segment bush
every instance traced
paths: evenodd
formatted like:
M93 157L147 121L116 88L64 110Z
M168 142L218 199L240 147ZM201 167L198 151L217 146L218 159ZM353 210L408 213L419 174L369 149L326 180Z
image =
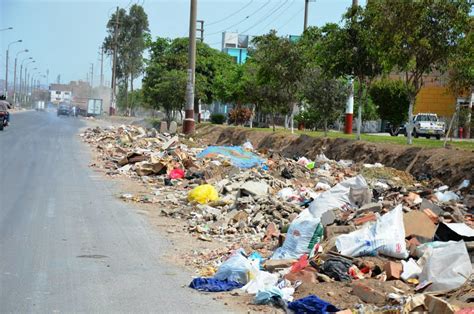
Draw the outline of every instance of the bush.
M249 108L243 107L238 107L233 109L229 112L229 123L232 123L236 125L243 125L251 120L252 112Z
M210 119L211 123L216 124L223 124L225 121L225 115L220 113L214 113L210 115Z
M390 122L393 127L397 127L406 122L408 118L409 96L403 81L387 80L382 80L374 84L369 91L370 97L377 108L378 113L381 119Z

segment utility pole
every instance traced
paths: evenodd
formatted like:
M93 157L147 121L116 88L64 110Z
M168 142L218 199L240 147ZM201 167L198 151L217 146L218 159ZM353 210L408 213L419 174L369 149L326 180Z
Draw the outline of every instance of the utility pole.
M117 43L119 20L119 8L117 5L116 12L116 17L114 35L114 43L113 56L112 77L111 88L112 86L111 97L111 103L109 111L110 116L115 114L116 102L116 91L115 93L116 85L116 79L117 47Z
M304 32L307 29L308 23L309 5L309 2L314 2L317 0L303 0L305 1L304 16Z
M189 56L188 73L186 93L185 119L183 123L183 133L188 134L192 134L194 131L194 96L195 74L196 43L196 32L197 0L190 0L190 13L189 36Z
M354 97L354 82L353 78L351 78L350 83L350 94L346 104L345 120L345 124L344 133L347 134L352 134L353 117ZM352 7L353 9L357 7L358 5L358 0L352 0ZM361 108L359 105L359 110L361 110Z
M93 88L94 78L94 64L92 63L90 63L91 67L91 77L90 82L91 88Z
M304 19L304 30L306 30L307 29L308 15L309 0L305 0L305 4Z
M200 34L199 38L200 42L204 42L204 20L197 20L197 23L201 25L200 26L197 30Z
M99 51L100 57L100 86L101 88L104 84L103 69L103 56L104 50L102 46L100 48L100 53Z

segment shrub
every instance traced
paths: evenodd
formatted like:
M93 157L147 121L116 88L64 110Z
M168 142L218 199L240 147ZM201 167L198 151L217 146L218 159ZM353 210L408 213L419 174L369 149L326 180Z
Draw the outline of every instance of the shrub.
M238 107L233 109L229 112L229 123L233 123L236 125L243 125L251 120L252 112L249 108L243 107Z
M225 115L220 113L213 113L212 115L211 113L210 119L211 123L216 124L223 124L225 121Z

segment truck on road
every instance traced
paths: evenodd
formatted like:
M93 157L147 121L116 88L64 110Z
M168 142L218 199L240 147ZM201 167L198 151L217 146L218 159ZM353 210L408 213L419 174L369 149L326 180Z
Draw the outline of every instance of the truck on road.
M445 123L439 120L438 115L431 113L420 113L415 115L413 119L413 136L416 138L422 136L427 138L434 137L439 140L445 133ZM406 130L408 126L408 122L405 126L405 137L407 134Z
M45 111L45 102L43 101L36 101L35 110L38 111Z

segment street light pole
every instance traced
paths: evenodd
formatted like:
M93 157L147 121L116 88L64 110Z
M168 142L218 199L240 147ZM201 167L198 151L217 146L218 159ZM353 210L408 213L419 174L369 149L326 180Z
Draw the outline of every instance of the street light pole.
M5 81L5 88L4 86L5 91L4 94L7 99L8 97L8 71L9 57L9 53L10 45L17 43L21 43L22 41L23 40L19 40L12 42L8 44L6 52L6 64Z
M28 80L29 86L27 92L29 94L28 98L28 102L30 102L32 98L32 92L33 78L35 74L35 73L32 72L31 75L32 76L28 78ZM39 69L37 68L33 68L32 71Z
M190 11L189 39L189 56L188 73L186 93L185 119L183 123L183 134L192 134L194 131L194 101L195 69L196 47L196 38L197 0L191 0Z
M13 104L16 105L16 76L17 70L16 72L17 66L17 61L18 55L24 52L28 52L28 49L25 49L25 50L18 52L15 58L14 69L14 76L13 93Z
M26 104L27 99L28 85L29 75L27 66L32 63L35 63L35 60L33 60L25 64L25 70L24 84L23 99Z
M19 93L19 98L21 101L22 96L22 92L24 87L23 80L23 63L27 60L31 60L34 58L30 57L26 57L28 58L23 59L21 63L20 71L20 75L19 82L20 80Z

